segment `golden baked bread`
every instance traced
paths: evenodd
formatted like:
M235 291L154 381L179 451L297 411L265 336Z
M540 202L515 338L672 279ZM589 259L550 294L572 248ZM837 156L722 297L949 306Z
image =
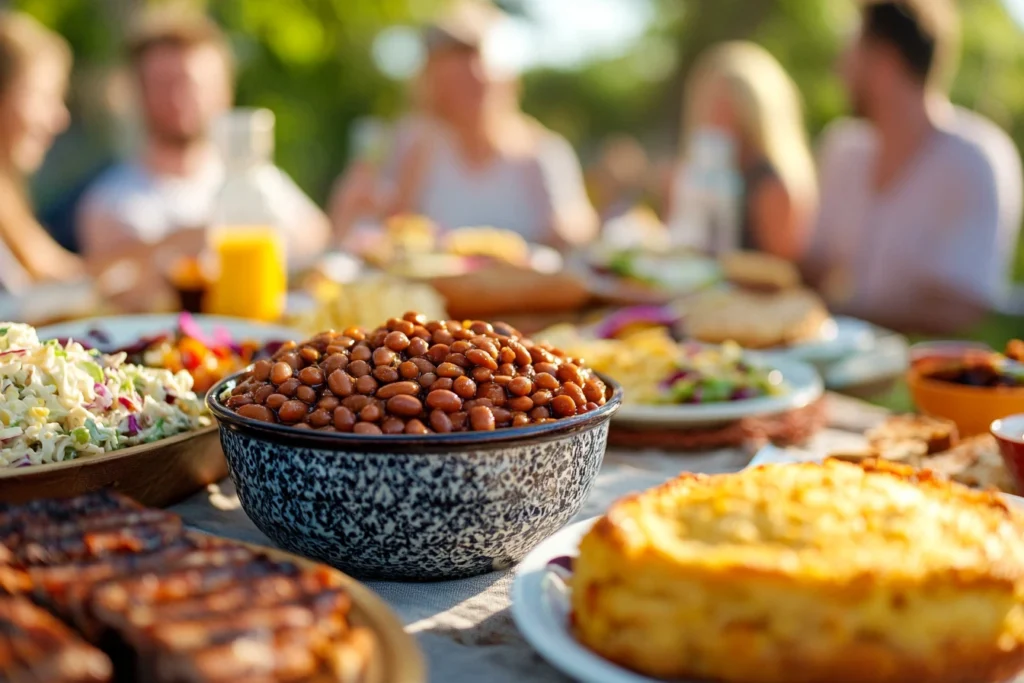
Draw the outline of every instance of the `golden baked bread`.
M703 679L729 683L999 683L1024 668L1024 517L995 493L972 490L930 472L876 460L856 465L831 459L823 463L768 465L725 476L684 475L662 486L617 502L582 540L571 584L574 631L581 642L606 658L644 674L660 678Z
M711 290L694 296L685 307L685 328L688 335L701 342L716 344L732 340L746 348L761 349L783 346L815 339L821 336L823 325L830 319L826 307L817 295L807 289L793 289L775 293L765 293L742 290Z
M725 254L719 259L724 278L728 281L740 287L770 292L796 288L801 285L801 276L796 266L790 262L762 252L740 251Z

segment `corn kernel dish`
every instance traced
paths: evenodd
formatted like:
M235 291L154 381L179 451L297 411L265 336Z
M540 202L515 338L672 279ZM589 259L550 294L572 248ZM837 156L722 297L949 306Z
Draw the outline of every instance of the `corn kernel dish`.
M685 475L648 492L617 502L583 539L571 583L574 632L581 642L602 656L641 673L660 678L697 678L733 683L999 683L1024 668L1024 517L996 493L974 491L925 471L878 461L855 464L831 460L822 463L767 465L728 475Z

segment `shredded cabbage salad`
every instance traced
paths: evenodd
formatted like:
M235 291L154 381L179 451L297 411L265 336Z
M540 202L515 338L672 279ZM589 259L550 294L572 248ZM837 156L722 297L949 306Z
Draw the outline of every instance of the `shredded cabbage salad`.
M103 355L71 340L64 345L54 339L41 343L34 328L24 324L0 322L0 467L18 467L64 461L156 441L171 435L192 430L209 423L202 404L192 389L192 377L185 371L173 372L125 363L125 354Z

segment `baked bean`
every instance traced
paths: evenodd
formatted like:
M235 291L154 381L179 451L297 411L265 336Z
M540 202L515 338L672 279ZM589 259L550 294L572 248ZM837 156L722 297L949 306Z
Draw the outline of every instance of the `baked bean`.
M354 389L351 376L343 370L335 370L328 378L328 385L330 389L336 396L345 397L351 395Z
M351 338L356 341L361 341L365 339L365 333L361 328L353 326L353 327L346 328L343 332L343 335Z
M582 388L585 396L589 402L599 403L605 398L606 388L602 381L596 378L591 378L586 381Z
M340 352L327 357L321 364L321 368L327 377L336 370L345 369L348 364L348 357Z
M300 422L292 425L291 426L296 429L310 430L313 428L309 424L304 422Z
M575 414L577 408L576 404L570 396L564 394L559 396L555 396L552 400L550 406L555 415L562 417L570 416Z
M265 403L267 398L275 392L275 390L273 386L269 384L265 384L258 388L253 394L253 399L256 403L263 404Z
M408 322L418 325L424 325L428 322L426 316L420 313L413 311L409 311L404 314L402 319Z
M352 377L359 378L368 375L371 371L370 365L366 361L360 360L351 361L348 366L347 371Z
M485 398L491 400L493 405L500 406L504 405L506 398L506 394L504 388L499 384L495 382L491 382L478 385L477 398Z
M386 400L398 395L407 395L414 396L418 394L421 388L416 382L410 381L401 381L385 385L381 387L377 390L376 396L381 399Z
M340 406L333 411L333 424L339 432L350 432L356 422L356 417L352 410L344 406Z
M464 354L452 353L447 356L446 361L461 368L465 371L468 371L474 366Z
M359 361L364 362L371 360L372 356L372 352L370 347L366 342L361 342L353 347L350 352L350 361L353 362Z
M301 384L301 383L298 379L293 377L280 384L277 388L277 392L285 395L289 397L294 396L296 391Z
M514 336L518 337L522 336L518 330L507 323L502 321L492 323L493 331L503 336Z
M310 413L307 419L310 425L316 428L324 427L331 423L332 419L331 413L326 410L319 408Z
M469 327L470 330L478 334L492 333L494 331L492 325L486 322L482 321L473 321Z
M252 374L253 378L260 382L265 382L270 376L273 364L269 360L263 359L255 363L253 367Z
M495 372L496 375L504 375L512 377L516 376L517 373L516 368L513 364L505 363L500 364Z
M422 375L418 378L418 382L423 388L428 389L436 382L438 378L435 373L431 372L432 373L426 373Z
M512 376L505 374L496 374L493 378L493 383L498 385L502 387L507 387L511 382L513 378Z
M512 422L511 424L514 428L527 426L530 422L530 418L524 413L513 413L512 418Z
M522 366L530 365L532 361L532 357L529 351L520 343L516 341L510 341L508 346L515 354L515 361L517 365Z
M499 353L498 349L491 340L485 337L475 337L470 340L475 347L485 352L495 360L499 359Z
M432 337L431 333L424 327L419 325L415 325L412 333L409 335L410 341L412 341L418 338L428 342L430 342Z
M473 380L467 377L464 376L454 379L452 390L463 399L470 399L476 397L477 385Z
M545 362L554 364L556 360L556 357L544 349L538 346L534 346L528 350L532 360L535 364Z
M317 349L307 346L300 349L299 356L305 361L309 363L316 363L320 357L320 353Z
M552 391L560 387L560 384L554 376L548 373L544 372L535 375L534 384L541 389Z
M548 407L534 407L528 414L532 421L537 421L546 418L550 417L550 412Z
M288 340L290 341L283 342L279 348L278 352L279 354L285 352L289 351L296 348L298 344L294 341Z
M452 390L454 386L454 382L453 378L443 377L436 380L428 389L428 391L439 390Z
M295 398L311 405L317 401L317 394L314 388L307 385L300 385L295 392Z
M348 347L336 343L326 346L325 353L329 355L337 355L344 352ZM353 340L349 340L350 346Z
M450 413L460 410L462 406L462 401L457 394L449 390L438 389L429 392L426 399L427 405L433 409L439 409L444 411Z
M481 349L476 348L465 351L465 358L475 366L485 367L492 371L497 370L499 366L495 359L488 353Z
M348 408L355 413L358 413L363 408L371 402L370 398L364 395L358 394L354 394L354 395L347 397L342 400L342 405Z
M432 362L436 364L443 363L449 354L450 352L450 348L447 344L437 343L430 347L427 352L426 357Z
M403 417L413 417L419 415L423 410L423 405L419 398L411 395L396 395L387 401L387 410L391 413Z
M403 361L398 368L398 372L401 377L405 379L414 379L419 376L420 372L416 365L410 361Z
M237 410L238 415L247 418L267 422L276 422L273 412L264 405L252 404L248 404L240 407Z
M469 341L465 340L459 340L450 345L450 353L454 353L465 354L472 349L473 349L473 345Z
M571 363L564 363L558 367L556 375L558 379L564 383L567 382L571 382L578 386L582 385L583 383L577 366Z
M282 394L277 393L273 393L265 400L265 405L272 410L278 410L288 399L288 397Z
M395 330L387 334L385 338L384 343L388 349L397 352L403 351L409 347L411 343L407 335L404 331ZM410 324L408 333L412 333L412 327Z
M413 419L406 423L404 430L406 434L413 434L420 435L429 433L429 431L420 419Z
M389 333L388 329L378 329L370 334L366 341L371 349L384 345L384 341Z
M358 393L367 395L371 395L376 391L378 384L376 380L370 375L366 375L356 379L355 388Z
M317 429L317 431L324 432L336 432L340 431L336 429L333 425L330 424L323 427Z
M470 374L474 381L479 383L488 382L492 380L493 375L492 371L484 367L476 367L471 370Z
M448 415L444 410L436 409L431 412L429 418L430 424L434 431L438 433L447 433L453 431L453 427L452 422Z
M595 410L599 407L597 403L593 402L587 402L580 410L581 413L586 413Z
M409 360L419 369L421 374L432 373L436 371L436 365L425 358L413 358Z
M287 353L281 354L277 357L278 361L287 364L293 371L297 371L302 365L297 353L293 352L289 352Z
M465 371L459 366L449 362L445 362L440 364L437 368L436 373L438 376L443 377L456 378L464 375Z
M452 425L454 431L462 431L466 430L468 421L468 415L466 411L457 411L449 415Z
M340 404L340 400L335 396L331 395L329 396L324 396L318 401L317 406L320 409L326 410L329 412L333 412Z
M533 383L529 378L523 377L515 377L507 384L507 390L511 393L517 396L525 396L529 394L533 391Z
M472 332L464 328L458 328L450 330L457 341L467 341L473 336Z
M373 369L371 374L374 379L383 384L394 382L399 379L399 372L395 367L389 366L378 366Z
M402 420L394 417L387 417L381 424L381 429L384 434L399 434L404 432L405 424Z
M381 435L382 431L379 426L373 423L363 421L365 422L359 422L355 424L352 430L353 433L371 435Z
M270 374L271 381L276 385L279 385L291 378L293 373L293 368L288 364L284 362L277 362L272 367Z
M544 406L549 404L553 397L551 392L547 390L540 390L533 393L530 398L535 406Z
M251 395L239 394L241 395L234 395L227 399L226 403L227 407L235 409L247 405L252 404L255 402Z
M506 405L510 410L517 411L526 412L532 409L534 406L532 399L528 396L517 396L507 400Z
M569 381L562 385L562 391L563 395L569 396L574 402L577 407L584 406L587 402L586 398L581 387L573 382Z
M414 357L423 356L429 348L429 333L428 332L426 338L418 336L411 338L409 347L404 352L410 357Z
M399 320L392 330L400 332L407 337L413 334L416 326L413 322L403 320Z
M556 378L557 374L557 365L550 363L540 363L532 365L533 369L537 374L546 373L551 375Z
M375 366L389 366L395 363L395 362L398 357L396 352L387 347L379 347L372 352L372 361Z
M377 422L383 417L384 413L376 403L370 402L359 413L359 419L366 422Z
M455 339L451 332L446 329L440 329L433 332L432 337L434 343L450 345L455 342Z
M489 408L481 406L477 406L469 411L469 419L473 431L490 431L495 429L495 418L493 412Z
M324 375L322 370L316 365L309 365L298 372L298 377L303 384L310 386L318 386L324 383Z
M494 417L495 423L499 425L505 424L510 422L512 418L512 411L501 407L491 407L491 411Z
M284 403L278 411L278 418L284 422L296 423L304 419L307 413L308 407L304 402L297 400L289 400Z
M516 353L510 347L506 346L501 349L499 353L498 360L502 363L513 363L516 359Z
M464 402L463 407L464 411L469 411L473 408L477 406L482 406L490 408L493 408L494 406L493 402L489 399L483 398L485 399L474 399Z
M251 389L248 382L243 383L243 384L235 386L231 391L231 396L236 396L248 393Z

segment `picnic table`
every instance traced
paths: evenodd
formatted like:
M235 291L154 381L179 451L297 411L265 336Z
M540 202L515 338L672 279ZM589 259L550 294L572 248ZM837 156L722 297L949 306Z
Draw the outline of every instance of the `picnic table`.
M418 641L426 656L430 681L448 683L522 683L561 683L569 680L541 659L519 634L510 614L510 589L515 572L515 568L467 579L432 583L365 582L387 602ZM685 471L709 473L735 472L746 466L754 454L751 448L732 448L711 451L674 453L656 450L609 449L598 479L576 521L600 515L619 497L655 486ZM172 508L191 526L203 531L251 543L274 545L246 516L228 479ZM819 455L863 443L862 432L885 418L887 411L855 399L829 394L826 398L827 425L795 457Z

